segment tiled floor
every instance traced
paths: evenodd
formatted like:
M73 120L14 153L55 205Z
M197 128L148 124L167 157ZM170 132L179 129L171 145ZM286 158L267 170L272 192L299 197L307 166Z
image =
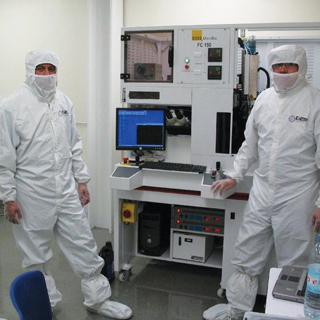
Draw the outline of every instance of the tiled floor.
M125 282L121 282L117 279L112 282L112 299L126 304L132 308L134 313L133 320L201 320L203 311L214 304L226 302L216 296L220 285L221 270L191 265L153 260L146 258L136 257L133 261L132 276ZM88 312L82 304L83 298L80 287L80 279L72 271L57 245L53 242L54 257L52 261L50 270L54 277L58 288L63 295L63 300L54 309L54 319L63 320L74 320L107 319L101 316ZM4 217L0 215L0 317L9 320L19 320L18 315L12 305L9 294L10 284L15 277L22 272L21 265L21 257L15 245L11 226ZM112 240L112 236L107 230L94 228L93 233L99 249L103 246L105 241ZM263 312L265 298L259 295L254 311Z

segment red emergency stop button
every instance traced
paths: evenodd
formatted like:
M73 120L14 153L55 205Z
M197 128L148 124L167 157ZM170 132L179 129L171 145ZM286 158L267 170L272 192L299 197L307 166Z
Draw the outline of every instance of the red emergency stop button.
M132 215L130 211L128 210L124 210L123 213L124 218L128 219L131 218Z

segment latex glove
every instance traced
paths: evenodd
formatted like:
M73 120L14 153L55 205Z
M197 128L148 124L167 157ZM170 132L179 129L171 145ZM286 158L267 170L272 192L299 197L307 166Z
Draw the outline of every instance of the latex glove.
M311 218L311 222L314 230L315 232L319 233L320 229L320 208L316 208L313 213Z
M80 183L79 182L78 187L79 198L82 206L84 206L90 202L90 196L86 183Z
M236 186L237 185L237 181L236 180L231 178L226 178L228 179L224 179L216 181L212 184L211 188L215 194L218 190L222 196L223 192L227 191L232 188Z
M9 201L4 204L4 211L6 219L10 222L14 224L20 224L20 220L22 219L22 214L19 206L16 201Z

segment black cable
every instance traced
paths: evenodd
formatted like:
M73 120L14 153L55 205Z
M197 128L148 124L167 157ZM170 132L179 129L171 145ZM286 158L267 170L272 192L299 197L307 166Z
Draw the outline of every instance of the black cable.
M267 70L262 67L259 67L258 70L259 73L260 69L262 71L266 74L267 80L267 88L270 88L270 76Z
M148 77L144 75L146 71L146 67L142 66L138 66L137 69L137 73L144 78L148 80L150 80L150 77Z

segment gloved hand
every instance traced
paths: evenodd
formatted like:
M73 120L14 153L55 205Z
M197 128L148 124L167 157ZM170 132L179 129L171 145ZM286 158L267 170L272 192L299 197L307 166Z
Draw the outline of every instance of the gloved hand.
M90 202L90 195L88 190L87 187L86 183L80 183L79 182L78 187L79 198L82 206L84 206Z
M316 208L313 213L311 218L311 222L315 232L319 233L320 229L320 208Z
M227 191L232 188L236 186L237 185L237 181L236 180L231 178L226 178L228 179L224 179L216 181L212 184L211 188L213 191L214 192L220 191L221 196L223 193L223 192Z
M20 220L22 219L22 214L19 206L16 201L9 201L5 203L4 204L4 212L6 219L10 222L14 224L20 224Z

